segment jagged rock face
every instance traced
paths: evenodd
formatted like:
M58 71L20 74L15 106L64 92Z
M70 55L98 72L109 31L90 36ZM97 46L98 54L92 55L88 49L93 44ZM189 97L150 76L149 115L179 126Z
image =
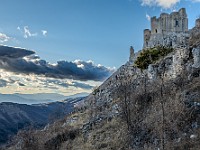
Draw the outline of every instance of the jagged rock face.
M195 66L191 66L199 63L199 52L197 55L198 50L196 50L192 53L192 57L189 56L190 50L188 47L183 48L176 48L173 53L158 61L157 64L153 64L149 65L148 69L142 71L134 66L127 63L127 64L123 66L105 82L99 88L101 89L96 98L97 101L105 102L109 105L102 108L103 111L99 112L96 112L97 114L93 116L97 121L100 115L104 114L104 118L102 120L109 117L110 113L115 110L120 110L113 114L111 119L118 118L123 111L122 106L117 104L116 99L121 96L121 103L125 102L124 101L124 91L128 91L133 94L137 95L132 97L129 95L130 100L129 105L132 101L136 101L138 95L140 95L138 101L134 103L132 107L136 107L132 111L138 108L139 102L144 109L136 113L133 112L134 116L140 113L139 117L139 121L135 120L133 130L132 137L135 137L131 140L133 149L144 149L145 140L151 142L155 145L160 145L155 141L159 139L155 133L150 134L154 125L150 124L154 124L155 120L151 121L145 121L147 120L151 120L153 114L153 118L161 113L158 107L157 113L153 112L151 116L149 114L152 108L156 110L155 106L150 106L146 104L150 101L150 105L153 103L151 97L148 100L148 93L145 99L144 92L146 91L147 93L154 91L156 92L152 95L159 93L159 87L162 83L161 82L162 77L167 84L163 85L164 88L168 87L168 91L163 97L157 97L158 101L154 105L160 104L161 99L165 99L165 108L167 115L171 113L174 115L174 113L179 113L174 119L179 118L181 121L180 113L185 113L182 107L185 107L184 102L192 109L194 117L187 120L184 126L183 131L178 131L174 128L178 128L179 125L175 126L171 126L169 122L171 121L175 124L172 119L166 120L168 126L166 130L171 130L168 132L173 132L173 134L164 133L165 135L172 138L175 144L177 139L179 142L178 143L182 142L185 137L174 132L179 132L182 134L188 130L192 128L192 130L196 130L200 124L200 117L196 114L199 114L200 110L200 98L199 100L200 93L198 85L199 85L199 77L195 77L193 81L188 79L188 76L192 74L189 70ZM84 131L88 133L88 141L93 140L91 137L96 132L92 130L98 130L104 128L101 127L110 123L97 122L103 126L99 127L93 129ZM119 89L124 85L129 85L128 88L121 93ZM111 132L111 128L106 131L102 132L102 135L106 134ZM190 132L184 136L189 136L194 134ZM167 112L170 107L174 112ZM107 107L109 106L113 109L108 110ZM154 147L148 149L157 149ZM180 102L177 97L181 98ZM109 145L107 145L107 149L109 149ZM179 111L174 109L180 109L180 112ZM183 87L184 91L181 91ZM141 124L138 126L135 124ZM158 132L162 129L158 130Z
M155 80L157 78L158 74L158 66L156 65L152 65L151 63L148 67L148 78L152 80Z
M147 73L149 78L150 79L154 80L158 78L158 77L162 75L165 80L169 80L170 79L178 77L176 76L180 74L181 74L183 70L188 66L184 65L186 59L187 61L189 54L189 50L186 48L176 48L174 52L165 57L162 61L157 64L150 64L148 67Z
M185 68L187 64L185 64L184 60L187 59L188 59L189 54L189 50L186 48L179 48L179 50L178 48L173 56L173 65L172 63L173 68L173 72L172 75L173 73L172 77L176 77L178 75L182 73L182 72Z
M190 32L189 43L190 47L198 47L196 46L200 45L200 27L199 26L195 26L194 28L190 30Z
M191 66L195 68L200 68L200 46L196 48L193 48L192 52L194 59L193 57L194 61L194 64Z

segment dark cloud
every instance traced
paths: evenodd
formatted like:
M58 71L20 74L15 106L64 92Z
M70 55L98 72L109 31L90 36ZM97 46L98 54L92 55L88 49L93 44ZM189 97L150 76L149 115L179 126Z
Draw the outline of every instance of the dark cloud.
M11 72L30 74L45 75L46 77L59 78L67 78L84 81L89 80L99 81L103 80L109 76L114 71L110 69L100 65L96 66L93 62L89 61L87 62L78 60L78 61L73 62L63 61L59 61L55 64L53 65L49 63L44 60L39 59L39 57L31 54L34 54L34 52L28 50L22 49L18 49L10 47L6 47L4 46L0 48L0 67L6 70L13 71Z
M35 52L28 50L24 50L26 49L12 47L4 46L0 45L0 57L16 58L19 58L30 55L35 53Z

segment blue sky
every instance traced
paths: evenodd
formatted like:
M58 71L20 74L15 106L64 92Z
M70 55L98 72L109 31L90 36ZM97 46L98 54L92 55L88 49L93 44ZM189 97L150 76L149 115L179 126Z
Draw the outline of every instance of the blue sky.
M92 60L96 65L100 64L104 66L118 68L128 60L129 54L129 48L132 44L136 51L142 49L143 39L143 30L146 28L150 28L150 23L147 18L154 16L158 16L162 12L169 12L185 7L187 11L189 20L189 28L193 28L196 19L200 14L200 0L61 0L57 1L43 0L34 0L30 1L24 0L0 0L0 44L17 47L20 47L32 50L42 59L43 59L50 63L55 63L60 60L72 61L79 60L85 61ZM96 82L89 81L87 84L92 86L96 85ZM18 90L18 92L25 91L24 87ZM6 93L7 88L1 91L0 92ZM97 85L101 83L100 81ZM82 81L80 82L87 83Z

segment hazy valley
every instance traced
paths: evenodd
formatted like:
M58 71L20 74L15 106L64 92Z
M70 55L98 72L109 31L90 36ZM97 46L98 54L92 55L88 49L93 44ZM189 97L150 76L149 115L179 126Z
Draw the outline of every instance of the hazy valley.
M63 118L66 115L74 111L74 105L83 100L84 99L79 97L77 98L70 98L60 101L46 103L34 104L31 105L14 103L10 102L4 102L0 103L0 144L4 144L9 141L8 140L12 138L12 136L16 134L19 130L25 129L26 130L32 128L42 128L49 123L51 123L56 120ZM13 96L14 98L17 96ZM27 101L23 101L26 102L27 104Z

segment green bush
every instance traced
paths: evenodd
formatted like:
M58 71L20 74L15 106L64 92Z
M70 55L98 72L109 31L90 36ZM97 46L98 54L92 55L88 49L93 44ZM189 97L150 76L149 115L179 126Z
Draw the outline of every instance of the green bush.
M143 50L137 58L135 62L135 65L139 68L143 70L143 69L147 69L149 65L149 64L153 64L154 63L162 57L163 57L172 52L173 50L173 48L170 48L162 46L158 46L158 47L151 48Z

